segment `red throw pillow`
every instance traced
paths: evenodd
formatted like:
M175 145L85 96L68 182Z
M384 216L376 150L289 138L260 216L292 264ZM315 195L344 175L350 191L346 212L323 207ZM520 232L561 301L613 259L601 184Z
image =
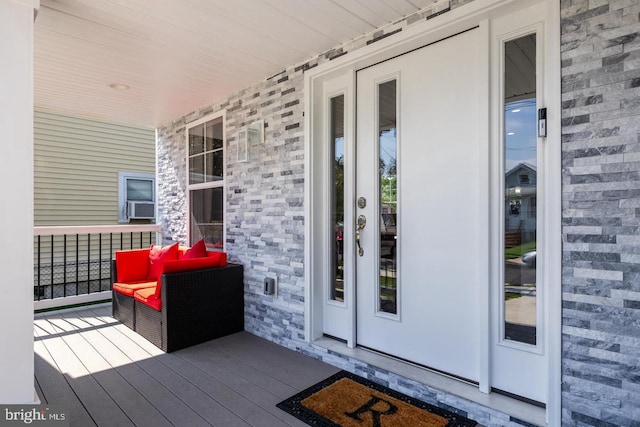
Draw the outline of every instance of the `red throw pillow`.
M205 243L203 239L198 240L191 248L186 251L182 257L182 259L188 259L203 258L208 256L207 251Z
M132 282L145 280L148 274L148 268L149 250L146 249L138 250L116 251L115 255L117 274L116 282Z
M216 260L217 264L216 266L218 266L222 267L227 265L227 256L226 252L208 252L208 257Z
M177 242L169 246L159 247L152 245L149 255L149 272L147 278L149 280L157 280L162 273L163 269L163 264L165 261L176 260L178 256L178 244Z

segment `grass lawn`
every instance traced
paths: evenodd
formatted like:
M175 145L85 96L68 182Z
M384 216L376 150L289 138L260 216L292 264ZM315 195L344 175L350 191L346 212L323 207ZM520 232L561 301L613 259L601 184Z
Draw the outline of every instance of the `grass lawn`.
M509 292L505 292L505 301L508 300L518 298L523 296L519 293Z
M529 242L521 245L512 247L505 250L505 259L511 259L515 258L520 257L525 253L536 250L536 241L532 241L534 242Z
M380 285L383 287L395 289L397 285L396 282L397 279L394 277L390 277L382 275L380 277Z

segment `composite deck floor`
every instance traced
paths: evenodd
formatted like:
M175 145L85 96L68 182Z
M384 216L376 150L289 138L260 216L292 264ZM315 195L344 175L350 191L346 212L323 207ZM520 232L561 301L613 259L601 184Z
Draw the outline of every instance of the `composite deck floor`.
M284 348L246 332L239 333L175 352L166 354L111 317L111 305L103 305L71 311L52 312L36 315L34 324L35 350L35 386L42 402L65 410L72 426L256 426L301 426L305 424L277 408L276 403L335 373L339 369Z

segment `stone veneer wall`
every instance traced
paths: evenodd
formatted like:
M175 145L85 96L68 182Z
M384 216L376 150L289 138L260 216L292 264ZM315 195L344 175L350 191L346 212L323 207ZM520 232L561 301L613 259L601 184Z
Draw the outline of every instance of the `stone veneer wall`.
M561 0L562 33L563 224L563 426L640 426L640 237L640 124L640 49L640 1ZM375 367L304 343L304 206L303 75L306 70L399 31L431 14L425 10L325 53L165 125L158 130L159 207L165 242L186 241L186 125L213 112L226 110L227 250L232 261L245 264L246 330L387 385L434 404L454 410L489 426L527 425L505 415L442 393ZM266 121L266 144L253 148L253 157L247 163L236 162L236 133L258 118ZM262 295L262 279L268 275L278 275L280 293L276 299ZM452 9L470 2L452 0Z
M157 133L158 177L158 202L164 243L187 241L186 170L186 125L207 115L224 110L226 114L225 128L226 132L226 249L231 261L242 263L245 267L246 330L293 348L304 341L304 144L304 73L315 66L397 33L409 26L433 17L433 13L430 7L321 54L305 62L286 69L276 75L223 99L203 107L159 128ZM265 120L265 145L250 147L249 162L237 162L237 133L255 120ZM278 298L262 295L263 279L267 276L278 276ZM454 9L474 0L451 0L449 8Z
M611 1L563 0L561 13L562 51L563 249L563 426L640 426L640 22L640 1Z

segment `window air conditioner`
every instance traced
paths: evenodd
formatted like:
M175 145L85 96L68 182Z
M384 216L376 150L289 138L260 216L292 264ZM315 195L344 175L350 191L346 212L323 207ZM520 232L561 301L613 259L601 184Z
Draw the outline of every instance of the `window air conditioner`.
M128 219L155 219L155 204L152 202L133 202L129 201L128 206L127 213Z

